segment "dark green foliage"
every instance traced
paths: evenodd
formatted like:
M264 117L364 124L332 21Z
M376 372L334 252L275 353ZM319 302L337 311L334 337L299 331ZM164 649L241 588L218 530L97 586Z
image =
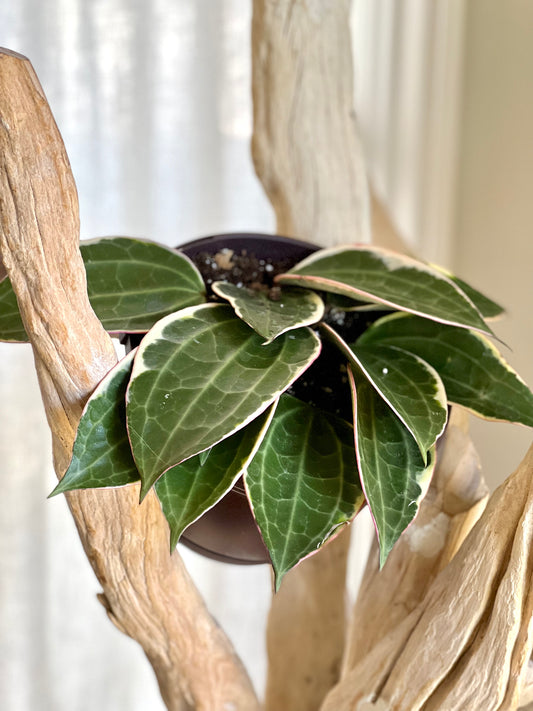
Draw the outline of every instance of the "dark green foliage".
M449 402L458 403L483 417L533 425L533 394L486 337L493 333L485 320L502 312L497 304L443 270L391 252L366 246L342 247L318 251L275 279L277 286L263 289L217 281L212 291L225 302L207 303L202 278L195 266L178 252L152 243L120 238L88 243L81 248L87 268L90 300L108 331L149 331L135 354L130 354L108 375L90 399L81 420L70 467L53 494L77 488L127 485L140 479L142 497L155 485L175 543L186 527L222 498L242 474L250 503L275 567L277 586L285 572L322 545L356 514L366 499L377 527L381 564L415 514L429 484L434 464L435 445L445 426ZM9 282L0 283L0 338L23 341L25 335ZM340 402L341 418L322 409L320 391ZM344 325L347 317L364 319L365 331L355 335ZM380 318L376 308L394 313Z

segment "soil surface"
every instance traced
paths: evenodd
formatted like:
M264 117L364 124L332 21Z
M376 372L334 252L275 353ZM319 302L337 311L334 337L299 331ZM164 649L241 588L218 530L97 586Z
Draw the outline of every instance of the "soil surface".
M306 402L352 422L353 419L351 397L346 368L346 359L335 346L322 337L323 347L318 359L286 392ZM280 287L274 285L274 278L294 266L294 260L278 261L274 263L269 258L259 259L254 254L244 250L238 253L230 249L223 249L214 255L207 252L200 252L192 258L205 281L210 299L216 299L209 286L215 281L224 281L254 289L268 291L271 298L277 299ZM336 306L331 305L329 296L323 292L321 295L326 304L326 313L323 320L339 333L346 342L351 343L372 323L385 313L380 311L346 311Z

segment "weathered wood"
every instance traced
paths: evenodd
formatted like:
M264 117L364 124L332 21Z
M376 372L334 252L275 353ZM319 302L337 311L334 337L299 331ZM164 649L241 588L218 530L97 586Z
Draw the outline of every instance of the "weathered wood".
M279 591L273 598L267 628L267 647L269 664L266 693L266 708L270 710L288 711L318 708L325 695L338 680L341 666L346 626L346 571L348 550L350 543L350 531L346 529L319 552L306 560L285 576Z
M275 210L278 233L309 239L323 246L349 242L368 241L370 213L364 164L354 111L352 58L348 0L254 0L252 27L252 86L254 123L252 153L256 171Z
M323 246L367 240L369 228L369 204L363 158L353 108L353 80L348 0L332 3L325 0L254 0L252 27L252 85L254 121L252 152L256 171L275 210L278 233L303 238ZM310 711L319 708L322 699L339 675L346 627L345 577L349 535L348 530L287 575L278 594L274 597L268 622L267 643L269 662L266 699L268 711Z
M3 260L18 298L19 307L33 347L46 412L53 436L55 467L61 477L69 460L77 423L87 397L116 360L112 343L89 306L86 290L85 272L78 248L79 231L77 194L65 149L42 90L28 59L8 51L0 51L0 243ZM115 625L141 644L155 671L166 706L174 711L227 709L250 711L260 708L246 674L222 631L211 617L177 554L170 556L168 528L155 497L151 496L139 507L137 485L120 489L76 492L67 496L83 545L103 589L101 599Z
M428 492L421 505L416 519L400 538L391 553L382 571L378 567L379 558L376 540L370 554L356 603L354 607L343 667L343 677L364 660L378 642L397 626L419 605L436 575L451 559L468 532L482 513L488 497L488 490L483 480L478 457L468 433L468 414L460 408L453 408L445 435L439 443L436 469Z
M387 711L463 711L467 709L490 711L514 711L518 706L521 689L525 683L532 649L533 569L533 446L518 469L491 497L485 510L450 563L435 577L419 605L375 645L330 694L322 711Z

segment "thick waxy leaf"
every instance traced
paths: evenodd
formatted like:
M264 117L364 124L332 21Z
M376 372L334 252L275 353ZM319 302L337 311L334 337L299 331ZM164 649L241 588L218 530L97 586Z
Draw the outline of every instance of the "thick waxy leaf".
M439 325L410 315L396 314L382 318L368 329L358 341L358 345L376 344L396 346L416 354L434 367L442 379L449 401L459 404L484 418L508 421L533 426L533 395L526 384L506 362L490 341L481 335L461 329Z
M485 319L495 318L501 315L505 312L504 308L489 298L484 294L480 292L466 282L449 272L439 265L431 265L444 274L454 282L468 297L474 304Z
M132 351L115 366L101 382L92 394L85 407L79 424L73 450L72 460L64 476L50 496L72 490L80 489L120 486L138 481L140 477L132 455L126 428L125 395L131 371L135 351Z
M448 412L445 388L436 370L418 356L398 348L378 345L374 346L358 346L354 348L356 359L360 363L364 373L374 387L405 425L414 437L425 462L428 452L442 433L446 425Z
M327 292L325 295L326 304L331 308L339 311L352 312L379 311L387 312L393 310L392 308L379 303L367 301L361 301L345 296L331 292Z
M220 500L231 488L240 476L257 449L269 425L275 406L273 404L269 409L244 428L207 450L168 470L155 484L155 488L171 530L170 546L173 551L184 530Z
M15 294L8 276L0 282L0 340L10 342L27 342L28 338L21 319Z
M276 277L276 281L282 284L290 284L332 292L358 299L366 299L442 322L491 333L489 328L474 305L455 283L438 270L408 257L380 248L364 246L343 246L319 251L302 261L287 273Z
M426 462L427 451L431 448L443 431L447 420L447 409L446 392L437 371L419 357L399 348L379 345L347 345L335 331L325 324L322 328L329 338L336 343L352 365L360 369L365 376L405 425L417 442L422 456Z
M416 514L421 500L427 491L436 459L434 449L428 453L429 465L425 464L417 446L409 432L367 380L359 374L349 373L353 390L356 431L356 447L361 481L377 531L380 549L380 566L383 566L394 544Z
M184 307L205 302L205 287L200 274L191 261L181 253L158 244L134 239L119 237L83 242L80 247L87 274L89 300L98 317L108 331L119 331L146 332L159 319Z
M182 308L206 302L205 289L201 276L191 261L181 253L158 244L129 238L118 237L82 242L80 248L86 269L88 294L92 307L107 331L145 332L159 319ZM0 283L0 341L28 341L21 319L15 295L8 278Z
M142 477L142 497L167 469L207 449L255 419L315 360L320 350L320 341L309 328L301 328L282 335L269 345L263 345L262 338L237 317L229 305L206 304L182 310L160 321L144 338L135 361L127 399L127 423L134 456Z
M322 318L324 311L324 304L317 294L309 290L288 288L280 290L274 301L267 293L250 289L219 281L212 284L212 289L217 295L228 300L239 317L243 320L269 343L281 334L295 328L313 324Z
M283 395L267 433L245 474L245 482L255 517L273 562L277 589L284 574L306 556L314 552L346 522L351 520L361 507L363 499L358 477L353 438L353 428L343 420L322 412L288 395Z

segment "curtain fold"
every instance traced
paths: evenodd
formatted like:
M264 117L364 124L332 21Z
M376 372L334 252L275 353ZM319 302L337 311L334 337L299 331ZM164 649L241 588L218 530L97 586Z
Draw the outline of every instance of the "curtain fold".
M9 0L0 4L0 45L25 54L34 64L65 142L79 191L82 240L105 235L143 236L174 246L202 235L227 231L274 231L273 214L252 169L248 146L251 129L250 42L251 3L247 0L54 0ZM136 644L113 628L95 597L100 588L86 559L64 499L45 500L54 485L50 440L28 346L0 344L0 475L2 498L0 521L0 707L4 711L154 711L164 709L151 668ZM271 588L268 566L238 567L214 563L185 550L186 563L214 614L231 637L260 690L264 675L264 628Z

